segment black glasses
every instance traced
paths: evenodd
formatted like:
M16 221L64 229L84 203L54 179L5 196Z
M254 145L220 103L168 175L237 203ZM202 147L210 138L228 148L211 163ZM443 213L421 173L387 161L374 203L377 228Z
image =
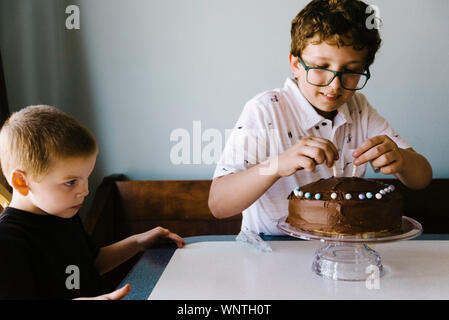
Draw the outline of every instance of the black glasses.
M306 71L306 79L308 83L317 86L324 87L330 85L334 79L338 76L340 81L341 85L344 89L354 91L362 89L366 84L370 76L370 72L368 67L366 68L366 72L363 73L351 71L335 71L319 67L312 67L306 66L304 62L299 55L299 61L302 65Z

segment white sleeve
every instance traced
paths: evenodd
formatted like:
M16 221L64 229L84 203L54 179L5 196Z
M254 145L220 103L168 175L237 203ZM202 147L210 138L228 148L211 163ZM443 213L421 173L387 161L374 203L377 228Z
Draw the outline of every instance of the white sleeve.
M250 100L245 106L236 124L230 134L224 149L215 169L213 177L214 178L245 170L265 160L260 156L260 152L267 143L262 112L256 100Z
M379 115L377 111L367 102L368 112L368 123L367 138L371 138L375 136L386 135L392 139L396 143L398 147L404 149L411 148L409 144L394 130L386 120L386 119Z

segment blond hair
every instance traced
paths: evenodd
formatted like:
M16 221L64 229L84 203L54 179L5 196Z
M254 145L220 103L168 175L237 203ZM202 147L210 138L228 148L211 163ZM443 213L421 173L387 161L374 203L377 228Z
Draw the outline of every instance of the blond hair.
M33 179L37 181L41 177L47 173L50 168L51 162L56 159L63 159L71 157L88 156L95 154L98 150L97 142L89 130L75 119L62 111L54 107L43 105L30 106L12 114L5 122L0 132L0 161L4 176L9 180L12 170L17 169L22 170Z

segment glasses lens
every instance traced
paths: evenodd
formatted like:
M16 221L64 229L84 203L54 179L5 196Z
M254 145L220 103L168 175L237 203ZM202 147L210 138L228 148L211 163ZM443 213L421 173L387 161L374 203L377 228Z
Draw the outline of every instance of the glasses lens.
M368 79L366 75L364 75L353 73L346 73L341 75L342 86L347 89L356 90L360 89L364 87Z
M334 76L334 73L330 71L323 69L309 69L307 75L307 80L310 84L320 86L324 86L328 85Z

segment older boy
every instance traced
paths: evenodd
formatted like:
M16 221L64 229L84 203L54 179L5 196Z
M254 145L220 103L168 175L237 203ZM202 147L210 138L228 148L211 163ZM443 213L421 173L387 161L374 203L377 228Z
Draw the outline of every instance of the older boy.
M431 166L423 156L415 152L370 105L365 96L357 91L363 88L370 77L369 67L373 62L381 41L377 30L366 28L367 4L356 0L316 0L309 3L293 20L291 32L292 40L289 61L294 78L286 80L284 88L261 93L247 103L229 139L215 171L209 198L209 206L213 214L220 219L243 212L242 228L265 234L281 234L276 225L279 220L285 218L288 212L287 196L295 187L333 175L329 168L337 161L352 164L360 166L369 162L384 174L393 174L408 187L416 189L422 188L429 184L432 176ZM259 148L263 146L272 151L264 158L250 146L252 141L256 141ZM356 175L363 176L366 170L361 170Z
M77 213L88 193L88 178L94 167L98 151L96 140L86 128L71 117L55 108L47 106L30 106L15 113L6 121L0 133L0 159L3 172L13 190L12 201L0 216L0 299L67 299L98 296L99 299L119 299L126 295L130 289L128 285L112 293L101 296L100 275L112 269L155 242L160 237L166 237L176 242L180 248L184 245L183 239L165 229L159 227L144 233L132 236L112 245L99 249L92 242L83 228L80 217Z

